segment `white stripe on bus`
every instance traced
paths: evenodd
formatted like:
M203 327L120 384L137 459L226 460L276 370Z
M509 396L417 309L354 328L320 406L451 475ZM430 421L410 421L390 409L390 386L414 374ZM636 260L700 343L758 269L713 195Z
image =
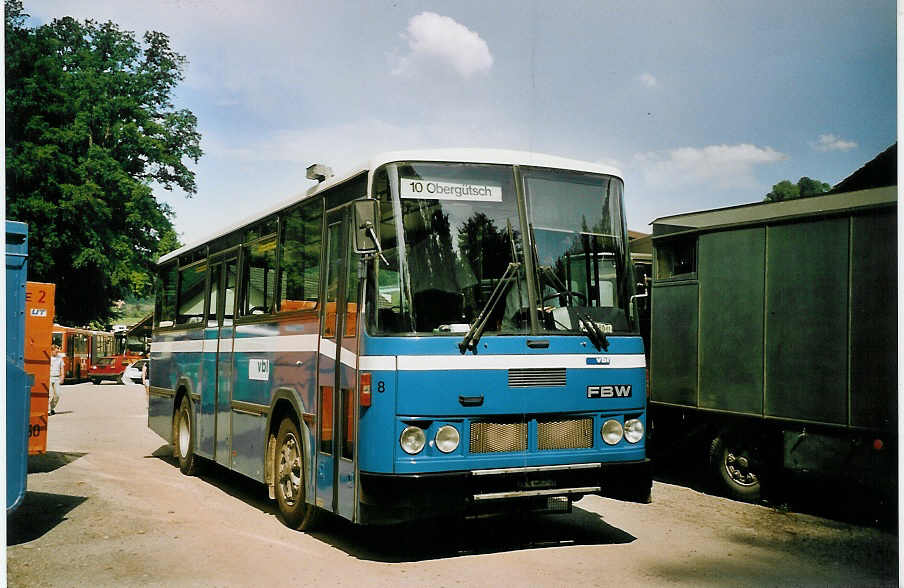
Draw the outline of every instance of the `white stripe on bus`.
M617 369L640 368L646 367L644 354L595 356L559 354L559 355L465 355L452 356L446 355L423 356L398 355L398 371L453 370L495 370L513 368L568 368ZM605 360L593 365L587 365L587 358L605 358Z
M645 368L646 364L644 354L618 355L580 355L568 354L546 355L440 355L415 356L411 355L389 356L358 356L346 348L342 348L340 358L342 364L353 367L360 362L359 368L372 371L385 370L416 371L445 370L494 370L514 368L547 368L618 369ZM219 341L219 351L254 352L317 352L318 335L287 335L236 339L223 339ZM217 351L216 340L193 340L185 341L154 342L151 346L152 353L196 352L213 353ZM330 359L336 359L336 346L334 341L320 338L319 353ZM597 360L592 364L586 363L589 358Z

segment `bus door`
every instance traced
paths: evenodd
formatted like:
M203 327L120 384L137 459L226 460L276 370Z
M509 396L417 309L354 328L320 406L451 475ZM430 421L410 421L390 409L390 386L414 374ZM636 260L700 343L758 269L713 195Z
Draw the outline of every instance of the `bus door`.
M201 441L199 445L204 453L211 455L217 463L230 467L232 439L231 432L231 404L233 379L233 342L234 328L233 323L236 299L237 269L238 262L236 250L210 263L209 308L204 338L204 358L200 428Z
M357 410L356 394L357 290L357 267L350 255L349 222L350 207L328 213L325 246L327 252L325 286L321 316L321 332L319 356L317 428L317 459L315 500L317 505L351 520L354 516L356 499L355 454Z

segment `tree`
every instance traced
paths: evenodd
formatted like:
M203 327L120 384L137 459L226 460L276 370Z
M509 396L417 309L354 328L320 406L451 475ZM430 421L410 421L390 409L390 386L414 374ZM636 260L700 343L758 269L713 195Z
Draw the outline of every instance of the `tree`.
M802 177L795 185L788 180L784 180L774 185L769 193L764 197L764 201L769 202L775 202L823 194L832 188L826 183L806 177Z
M152 288L153 262L160 254L178 246L170 206L156 200L151 187L180 188L189 196L196 192L194 173L183 160L198 161L202 154L196 118L189 110L175 109L170 96L181 79L186 59L171 49L166 34L148 31L139 42L133 32L120 30L114 23L80 22L67 16L40 27L28 27L21 0L5 0L6 128L6 218L29 223L29 279L57 283L56 314L60 322L71 324L105 323L112 317L111 302L129 295L146 297Z

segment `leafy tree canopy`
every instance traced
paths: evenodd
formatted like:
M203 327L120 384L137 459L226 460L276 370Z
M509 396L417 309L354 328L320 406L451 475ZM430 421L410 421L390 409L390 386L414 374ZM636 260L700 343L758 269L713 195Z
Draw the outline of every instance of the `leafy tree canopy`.
M194 173L184 161L197 161L202 155L196 117L188 110L173 107L172 92L182 78L186 59L172 50L165 33L146 32L141 41L112 22L77 21L67 16L40 27L29 27L21 0L5 0L6 128L6 217L29 224L29 279L56 283L56 317L65 324L105 323L112 317L111 302L129 295L143 297L151 293L154 259L180 245L172 224L172 209L154 198L152 184L170 190L177 186L189 195L196 193Z
M801 177L796 185L788 180L784 180L774 185L769 193L764 197L764 201L769 202L775 202L823 194L830 190L831 186L827 183L822 182L806 177Z

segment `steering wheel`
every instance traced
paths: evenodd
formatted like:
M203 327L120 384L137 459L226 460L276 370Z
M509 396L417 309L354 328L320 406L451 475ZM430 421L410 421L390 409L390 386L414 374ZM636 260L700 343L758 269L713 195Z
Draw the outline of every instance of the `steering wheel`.
M265 314L267 310L267 306L256 306L249 309L248 314L252 315L255 314Z
M542 300L544 303L547 301L557 297L566 296L570 299L576 297L582 302L582 306L586 304L587 299L586 295L579 292L567 290L562 291L557 291L549 294L543 297Z

